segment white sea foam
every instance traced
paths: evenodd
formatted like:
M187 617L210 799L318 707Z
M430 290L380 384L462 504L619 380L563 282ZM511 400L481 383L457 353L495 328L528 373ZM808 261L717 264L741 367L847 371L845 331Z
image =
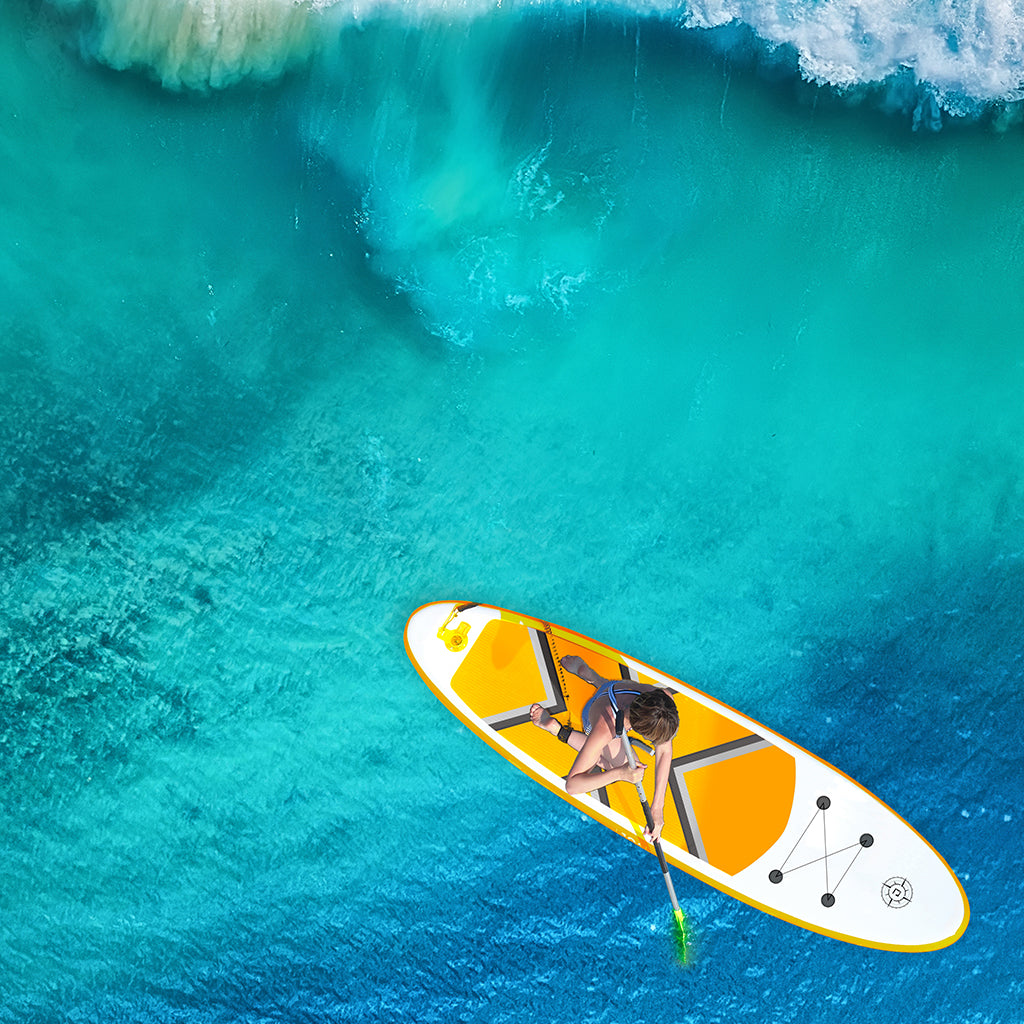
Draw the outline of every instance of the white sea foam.
M1010 0L975 0L964 5L953 0L832 0L823 4L812 0L696 0L680 5L674 0L666 0L664 11L679 11L682 23L692 27L714 27L738 21L748 25L769 45L788 45L796 51L802 73L811 81L841 88L877 83L908 72L932 88L943 107L956 111L970 104L1021 99L1024 80L1024 4Z
M660 16L688 29L719 29L725 26L748 26L768 51L782 47L792 50L801 73L811 82L846 90L909 77L932 94L938 104L952 113L966 113L993 101L1013 102L1024 98L1024 0L827 0L611 0L586 6L640 16ZM310 54L324 30L381 16L413 21L439 15L453 19L487 14L501 8L537 8L530 0L224 0L50 0L60 6L86 11L95 17L88 45L96 57L118 68L145 67L170 86L222 86L249 76L270 77ZM573 0L547 0L551 7L563 9L585 6Z

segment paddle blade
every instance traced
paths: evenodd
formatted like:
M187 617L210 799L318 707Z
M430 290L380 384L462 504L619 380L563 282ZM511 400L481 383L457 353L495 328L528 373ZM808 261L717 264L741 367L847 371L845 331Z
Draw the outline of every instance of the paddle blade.
M686 919L681 909L676 908L673 912L674 920L674 939L677 958L683 966L690 966L690 937Z

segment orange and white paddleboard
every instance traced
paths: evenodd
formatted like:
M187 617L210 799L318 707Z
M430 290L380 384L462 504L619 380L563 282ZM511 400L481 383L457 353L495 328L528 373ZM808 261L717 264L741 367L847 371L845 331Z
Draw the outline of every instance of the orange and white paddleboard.
M631 679L661 687L672 694L680 715L661 845L668 862L752 906L804 928L845 941L887 950L920 951L939 949L956 941L968 925L969 906L961 884L940 855L896 813L843 773L757 722L688 685L596 641L549 623L488 605L449 602L425 604L410 617L405 630L405 647L418 672L450 711L514 765L576 807L650 852L654 849L642 840L644 817L635 785L622 783L582 796L569 796L563 786L576 752L530 722L529 707L538 702L561 723L580 728L580 713L595 687L560 667L565 655L580 655L601 677ZM653 772L645 778L650 799Z

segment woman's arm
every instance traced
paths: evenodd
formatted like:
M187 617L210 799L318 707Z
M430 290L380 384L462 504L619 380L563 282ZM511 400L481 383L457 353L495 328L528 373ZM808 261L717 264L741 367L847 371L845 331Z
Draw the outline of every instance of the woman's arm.
M614 737L611 729L602 717L594 726L576 757L566 779L566 791L571 795L578 795L596 790L618 781L636 782L642 780L645 767L642 763L632 770L627 763L621 767L601 772L594 772L602 753Z

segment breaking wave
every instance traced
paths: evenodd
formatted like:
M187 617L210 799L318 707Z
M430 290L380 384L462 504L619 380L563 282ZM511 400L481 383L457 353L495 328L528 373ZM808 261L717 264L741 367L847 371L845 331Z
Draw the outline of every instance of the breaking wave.
M551 9L616 13L620 16L656 17L686 30L707 33L712 45L749 51L751 39L763 56L779 56L810 82L845 93L880 88L885 106L914 109L918 123L935 127L939 109L952 116L972 116L991 104L1010 105L1024 98L1024 5L1013 0L978 0L964 5L951 0L660 0L624 0L594 4L546 0ZM539 5L525 0L421 0L415 3L398 0L50 0L54 4L83 18L83 48L92 56L116 68L142 68L172 88L220 88L246 78L271 78L307 59L330 41L339 28L383 18L414 23L429 18L456 20L518 9L536 11Z

